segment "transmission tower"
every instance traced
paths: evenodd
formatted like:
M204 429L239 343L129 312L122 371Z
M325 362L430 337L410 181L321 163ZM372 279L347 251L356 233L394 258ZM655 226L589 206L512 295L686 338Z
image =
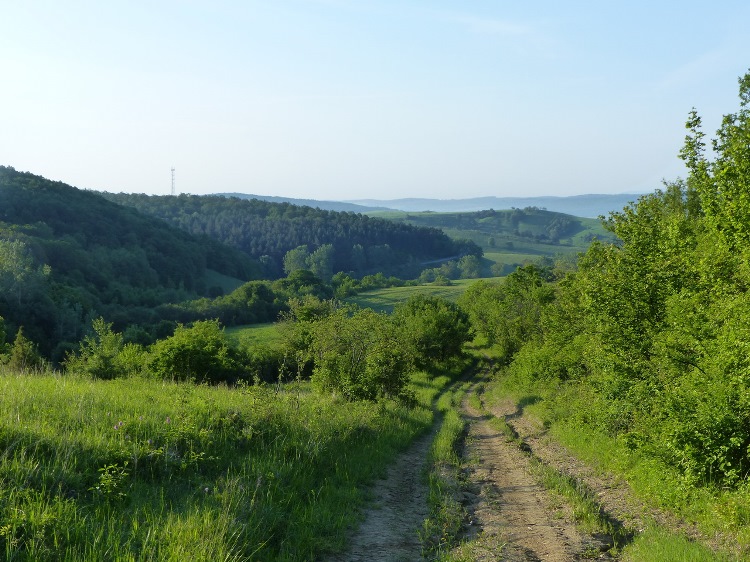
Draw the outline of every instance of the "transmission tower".
M171 169L171 195L174 196L175 194L175 169L173 166Z

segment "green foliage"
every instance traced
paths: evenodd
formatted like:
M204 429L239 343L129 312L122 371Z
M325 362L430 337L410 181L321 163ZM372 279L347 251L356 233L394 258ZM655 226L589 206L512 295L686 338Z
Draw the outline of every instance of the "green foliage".
M139 344L130 342L126 343L123 334L114 332L111 323L106 323L102 317L94 320L92 324L93 333L85 336L79 345L78 353L71 352L66 356L64 364L66 372L86 375L95 379L112 379L122 377L139 375L144 373L148 355L145 349Z
M415 294L404 303L396 307L393 314L395 322L413 347L417 365L425 369L436 362L441 363L457 357L462 354L464 344L474 338L468 315L455 303L439 297L422 294Z
M461 273L461 277L466 279L479 278L481 271L481 264L479 258L474 255L466 255L459 260L458 267Z
M283 260L283 266L284 272L288 275L300 270L308 269L308 259L310 255L307 245L301 245L285 253Z
M166 304L158 307L158 313L161 318L183 323L210 318L219 320L223 325L230 326L269 322L275 320L278 316L279 312L285 308L285 302L295 290L303 291L308 289L303 285L286 287L281 290L275 290L269 281L251 281L241 285L228 294L212 298L205 298L173 304Z
M623 441L629 447L677 471L686 490L709 487L732 489L743 486L750 474L750 365L747 352L750 342L750 249L750 202L748 190L750 111L746 106L750 73L740 83L741 111L726 116L713 144L714 160L707 160L698 114L693 110L687 124L689 132L681 154L691 173L686 180L676 180L610 216L604 224L620 241L609 244L594 242L573 271L568 269L561 280L522 267L501 286L480 285L465 294L466 305L478 330L507 355L517 353L507 372L514 379L528 385L569 382L586 401L582 407L566 414L570 419Z
M307 266L316 276L329 283L333 274L334 260L335 255L333 244L323 244L310 254L307 260Z
M49 267L37 266L36 261L27 244L20 240L0 239L0 293L7 298L12 299L12 303L20 307L26 304L37 294L42 291L45 279L50 273Z
M37 345L24 336L22 328L19 328L14 341L10 348L7 360L7 365L9 369L22 373L35 372L40 370L44 367L45 362L38 351Z
M171 337L158 341L153 345L149 360L149 369L152 375L158 378L169 380L208 382L214 383L228 381L235 381L244 377L246 373L239 351L227 338L217 320L196 321L190 326L179 325Z
M526 341L538 339L541 334L541 315L543 307L554 299L554 291L547 282L552 277L551 269L531 264L519 268L500 283L479 282L471 286L458 301L468 313L477 332L485 338L490 345L497 345L501 353L507 359L517 352Z
M333 296L331 287L325 284L322 280L309 270L302 269L293 272L286 278L275 281L272 286L276 290L285 295L289 298L299 296L311 295L321 299L329 299Z
M352 400L371 400L403 397L411 364L411 355L402 334L398 331L391 318L368 309L350 311L340 308L315 320L312 327L309 351L314 363L312 381L315 386L326 392L340 393Z

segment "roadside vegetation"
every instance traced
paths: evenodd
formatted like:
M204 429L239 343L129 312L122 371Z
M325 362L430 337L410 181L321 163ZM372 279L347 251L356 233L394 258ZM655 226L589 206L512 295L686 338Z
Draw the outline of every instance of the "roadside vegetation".
M740 110L726 116L713 144L714 157L708 158L698 115L693 110L687 123L688 133L681 155L690 169L688 179L665 183L664 189L645 196L621 212L611 214L604 224L620 241L607 244L595 241L573 269L530 265L518 269L500 285L476 284L459 301L471 316L474 327L494 347L505 363L500 385L522 397L534 397L533 408L554 435L584 459L625 476L645 500L696 524L715 550L742 557L750 551L750 498L748 488L750 469L750 412L748 371L748 311L750 207L747 202L749 150L746 141L750 127L750 73L740 80ZM655 532L645 535L656 542L667 534Z
M414 297L389 316L311 297L292 302L282 330L281 353L295 360L293 383L267 384L247 376L248 358L215 321L199 321L146 348L123 342L122 335L101 319L94 322L94 331L66 361L64 375L42 366L24 369L11 364L12 348L6 347L0 374L0 550L7 560L129 560L133 559L250 560L307 560L342 549L365 499L364 490L399 452L433 424L433 401L449 381L464 342L472 337L467 317L455 304L432 297Z

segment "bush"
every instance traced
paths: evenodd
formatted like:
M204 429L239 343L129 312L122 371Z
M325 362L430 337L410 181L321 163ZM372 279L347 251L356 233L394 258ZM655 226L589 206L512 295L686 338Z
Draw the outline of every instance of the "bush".
M124 347L123 334L112 332L112 323L107 323L100 317L92 322L93 334L87 336L81 341L78 354L71 353L66 356L64 363L66 371L85 374L97 379L111 379L123 376L133 370L126 359L119 356Z
M376 400L380 398L391 398L404 397L411 361L408 343L404 341L390 317L368 309L356 310L350 315L346 309L339 309L329 315L318 319L313 325L310 349L314 364L312 381L320 390L342 394L350 400Z
M394 312L394 318L401 331L409 340L413 348L417 365L424 368L434 361L442 362L461 355L464 344L474 338L468 315L458 305L443 298L419 294L413 296L405 303L397 307Z
M171 380L194 380L198 382L232 382L245 377L246 372L244 368L241 354L238 349L230 344L217 320L195 322L190 326L178 325L173 336L156 342L152 347L149 368L155 377Z
M10 348L7 357L8 366L14 371L24 373L41 370L45 365L45 361L39 353L37 345L23 335L22 328L19 328L14 342ZM0 343L0 352L5 344Z

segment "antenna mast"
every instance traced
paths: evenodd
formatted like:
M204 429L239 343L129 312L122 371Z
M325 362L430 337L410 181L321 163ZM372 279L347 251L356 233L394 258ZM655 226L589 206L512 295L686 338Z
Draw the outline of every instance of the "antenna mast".
M171 195L174 196L175 194L175 169L173 166L171 169Z

